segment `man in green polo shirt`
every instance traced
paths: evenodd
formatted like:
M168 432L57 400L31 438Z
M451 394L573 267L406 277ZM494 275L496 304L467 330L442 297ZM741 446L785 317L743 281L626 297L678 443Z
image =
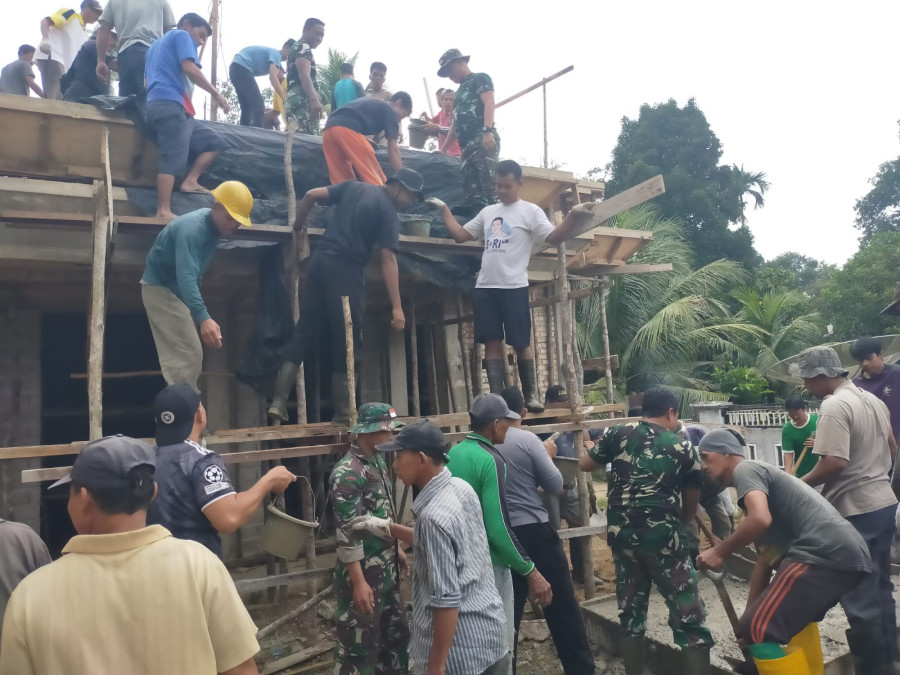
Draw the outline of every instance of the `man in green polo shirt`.
M782 429L782 447L784 458L784 470L800 478L809 473L817 464L819 456L813 453L812 448L814 444L818 415L814 414L809 414L807 402L798 396L793 396L786 399L785 406L789 420Z
M506 489L506 462L494 446L504 442L511 420L521 419L518 414L511 411L502 397L497 394L481 394L474 399L470 411L471 431L464 440L449 451L447 467L453 476L462 479L474 489L482 508L482 514L489 545L496 586L504 605L511 652L514 644L514 598L511 569L525 578L531 594L536 596L542 606L550 605L552 593L549 583L535 567L513 532L507 508Z

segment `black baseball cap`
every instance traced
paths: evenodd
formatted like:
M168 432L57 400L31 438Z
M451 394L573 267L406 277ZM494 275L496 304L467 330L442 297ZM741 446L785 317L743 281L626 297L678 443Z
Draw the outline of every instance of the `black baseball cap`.
M392 441L377 445L376 449L381 452L393 452L403 450L423 453L432 458L444 463L448 462L447 452L450 447L439 428L427 420L420 420L406 426Z
M408 190L416 195L420 202L424 199L423 191L424 185L424 180L420 173L410 168L402 168L395 173L391 178L387 179L387 183L395 182L399 183Z
M127 436L115 435L93 441L84 446L76 458L69 475L55 482L49 489L55 488L75 482L77 485L96 490L129 488L133 486L133 482L128 473L136 467L145 465L156 468L156 455L153 448L142 441Z
M470 410L470 416L479 420L490 420L503 419L518 420L522 417L517 413L510 410L505 400L498 394L490 393L477 395L472 403Z
M156 442L158 446L174 445L185 441L190 435L193 428L194 417L200 405L200 396L188 385L170 385L161 391L156 397L153 403L154 418L156 425Z

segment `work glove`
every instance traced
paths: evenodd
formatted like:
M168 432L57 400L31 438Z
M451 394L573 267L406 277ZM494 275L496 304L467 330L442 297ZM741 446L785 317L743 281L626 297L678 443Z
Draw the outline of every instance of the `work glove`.
M430 197L425 200L425 202L434 206L440 210L447 204L438 198L434 197Z
M51 55L52 49L51 44L49 38L42 38L39 44L39 48L41 52L47 55Z
M585 203L581 203L573 207L571 210L575 212L582 213L593 213L594 208L598 202L587 202Z
M351 519L348 524L347 529L355 531L365 531L382 538L392 538L390 527L393 522L389 519L384 519L369 515L364 515Z

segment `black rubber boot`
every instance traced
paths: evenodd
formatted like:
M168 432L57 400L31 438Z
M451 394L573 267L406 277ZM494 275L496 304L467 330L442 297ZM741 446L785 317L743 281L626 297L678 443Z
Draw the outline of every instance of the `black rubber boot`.
M350 420L349 395L349 390L346 372L332 374L332 385L331 389L333 409L332 423L343 426L347 426Z
M280 424L288 421L287 402L290 393L296 382L297 376L300 366L290 361L285 361L282 365L276 377L272 401L267 413L271 421L275 421Z
M499 394L505 387L505 376L503 363L502 359L486 359L485 364L489 385L490 393L495 393Z
M711 675L710 654L710 648L682 648L683 666L682 675Z
M622 653L626 675L644 675L645 653L645 642L643 637L633 637L623 636L620 642L620 646Z
M526 409L531 413L543 413L545 409L537 396L536 375L534 360L518 360L518 367L519 374L522 385L522 391L525 401Z

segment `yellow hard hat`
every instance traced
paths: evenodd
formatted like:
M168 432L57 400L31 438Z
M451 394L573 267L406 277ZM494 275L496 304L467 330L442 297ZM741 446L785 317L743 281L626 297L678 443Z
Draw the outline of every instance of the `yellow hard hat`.
M244 184L238 181L225 181L212 191L214 198L221 203L233 218L244 226L251 227L250 214L253 207L254 200L250 191Z

